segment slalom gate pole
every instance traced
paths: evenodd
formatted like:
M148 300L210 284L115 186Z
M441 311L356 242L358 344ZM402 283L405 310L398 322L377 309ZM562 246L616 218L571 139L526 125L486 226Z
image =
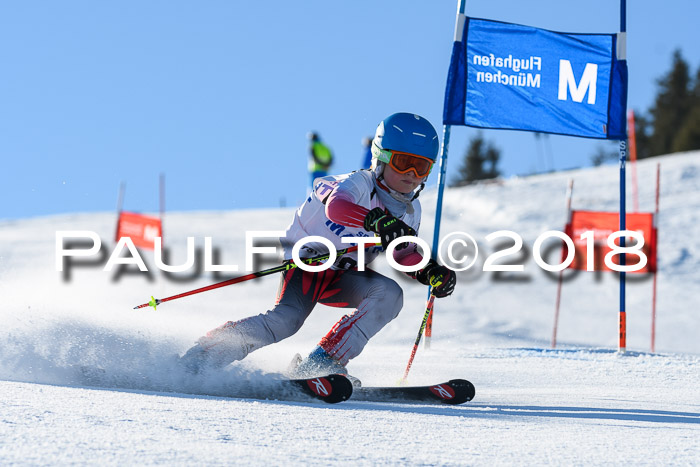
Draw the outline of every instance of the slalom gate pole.
M122 181L119 187L117 205L117 220L115 228L115 242L119 242L118 232L119 234L119 222L122 210L123 210L123 202L125 194L126 186L126 182Z
M655 353L656 322L657 285L658 267L657 264L653 273L652 309L651 334L651 352ZM660 187L660 163L657 163L656 178L655 212L654 219L655 240L656 242L655 247L658 248L658 224L659 209ZM658 251L654 254L658 255Z
M431 291L427 304L423 319L415 342L406 368L403 376L399 383L404 383L407 378L419 345L422 335L429 317L431 314L435 297Z
M164 222L165 204L165 174L161 173L159 177L159 210L161 225L161 242L163 242L164 236L163 226Z
M449 144L451 125L445 125L443 129L443 139L442 152L440 160L440 169L438 175L438 191L435 218L435 223L433 237L433 243L431 253L431 257L435 260L438 256L439 238L444 189L446 176L447 158ZM429 287L426 307L430 310L427 319L427 325L425 329L426 338L424 347L429 348L432 335L432 323L433 319L432 312L432 296Z
M563 283L563 270L559 271L557 291L555 305L555 312L551 344L551 348L555 348L557 339L558 325L560 310L561 295ZM574 182L573 178L569 179L566 197L566 204L567 216L566 227L570 226L572 214L571 211L571 204ZM566 253L566 245L562 244L562 263L565 259Z
M620 198L619 223L620 232L626 230L626 174L625 169L627 154L627 143L626 139L621 139L619 145ZM619 273L620 280L619 303L619 337L618 352L623 353L626 351L626 274L622 269ZM617 59L626 60L626 0L620 0L620 33L618 39L618 55L623 55ZM620 266L624 267L626 264L626 254L620 254ZM620 247L625 248L625 236L620 236Z
M139 309L151 306L155 309L157 305L170 301L227 286L232 285L253 279L296 268L299 266L290 259L278 266L267 269L217 283L162 299L156 299L152 296L149 302L134 307L134 309ZM331 253L327 253L319 256L301 259L304 264L308 264L329 259ZM336 254L339 256L358 250L358 246L354 246L337 251Z
M619 335L618 352L623 353L626 351L626 287L626 274L622 269L619 273L620 282L619 297ZM625 170L626 144L625 140L620 140L620 200L619 227L620 231L626 230L625 182ZM623 267L626 265L626 258L625 254L620 254L619 264ZM625 237L621 236L619 239L621 249L625 247Z
M445 185L449 145L451 129L451 125L443 125L443 143L441 149L440 162L437 185L438 185L437 201L435 215L435 221L431 254L433 259L437 259L438 254L439 240L443 195ZM458 0L458 4L454 34L454 41L461 41L464 25L463 14L464 16L466 5L466 0ZM430 342L432 335L432 324L433 320L432 311L431 293L429 288L426 308L430 310L428 315L425 331L426 336L425 343L425 348L430 348Z

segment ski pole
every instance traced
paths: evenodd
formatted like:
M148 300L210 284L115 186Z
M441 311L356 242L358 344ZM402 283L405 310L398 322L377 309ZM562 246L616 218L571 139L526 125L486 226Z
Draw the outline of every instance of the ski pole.
M431 290L429 298L423 318L419 329L418 334L411 353L409 360L402 379L399 381L403 384L406 380L408 375L417 350L421 340L423 332L426 326L427 321L433 308L435 296L432 292L433 288L438 286L442 283L440 281L436 281L433 283L431 283Z
M179 294L161 299L156 299L152 296L149 302L134 307L134 309L139 309L151 306L156 310L156 306L165 302L204 292L231 285L257 278L292 269L299 266L291 259L285 261L280 265L264 270L255 272L245 275ZM330 256L330 252L319 256L301 259L304 264L310 264L319 261L327 260ZM340 256L348 253L357 250L359 246L355 246L336 251L339 257Z

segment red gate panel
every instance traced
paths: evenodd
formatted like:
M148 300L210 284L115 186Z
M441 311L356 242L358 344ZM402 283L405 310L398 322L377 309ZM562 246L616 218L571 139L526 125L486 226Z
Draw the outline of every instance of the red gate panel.
M608 237L613 233L619 231L619 214L614 212L578 211L572 211L570 224L566 225L565 232L573 241L576 249L575 259L569 267L575 269L586 270L587 260L587 240L580 237L586 232L591 230L594 234L594 270L610 271L604 261L606 254L611 250L607 244ZM654 225L654 213L627 213L626 218L626 230L636 231L642 234L644 239L644 245L641 250L647 257L647 263L645 267L633 272L641 273L656 272L656 229ZM630 265L639 263L639 257L635 254L626 253L626 264ZM629 238L625 241L627 247L634 245L636 240ZM614 255L612 262L620 265L620 255ZM619 245L619 238L615 243Z
M121 237L130 237L136 247L150 249L154 249L154 242L156 237L160 237L162 232L161 227L161 220L155 217L134 213L122 211L119 216L116 237L117 242Z

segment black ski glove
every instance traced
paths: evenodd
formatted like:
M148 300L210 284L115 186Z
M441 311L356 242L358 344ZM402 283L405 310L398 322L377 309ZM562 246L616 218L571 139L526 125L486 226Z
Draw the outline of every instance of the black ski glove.
M452 294L456 284L456 276L455 272L444 266L439 265L437 262L431 259L427 265L422 269L413 273L413 277L423 284L432 286L432 294L438 298L442 298Z
M415 230L399 219L389 214L377 207L371 210L366 216L364 220L364 230L371 231L377 233L380 237L382 247L386 250L389 244L395 239L404 236L415 236ZM396 250L400 250L407 247L409 243L405 242L397 245Z

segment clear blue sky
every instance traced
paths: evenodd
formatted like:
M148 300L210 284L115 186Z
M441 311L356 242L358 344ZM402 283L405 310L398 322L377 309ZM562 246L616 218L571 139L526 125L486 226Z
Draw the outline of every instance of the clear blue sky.
M456 0L331 2L139 1L100 2L69 1L4 1L0 6L0 220L61 213L115 210L120 181L127 184L124 209L151 212L158 211L158 176L165 173L167 210L224 210L298 205L303 199L308 185L306 132L317 130L335 152L337 162L331 171L341 173L356 169L361 162L361 137L372 134L379 120L396 111L411 111L429 118L442 134L442 105L457 6ZM672 51L680 47L694 74L700 64L699 3L692 1L629 0L628 9L629 108L647 111L657 91L656 80L670 69ZM619 31L619 2L611 0L567 1L555 0L467 0L467 15L569 32L611 33ZM553 162L539 150L532 133L490 130L483 135L502 151L500 168L506 176L588 165L598 145L615 149L613 143L550 135ZM447 176L454 176L474 129L453 127Z

